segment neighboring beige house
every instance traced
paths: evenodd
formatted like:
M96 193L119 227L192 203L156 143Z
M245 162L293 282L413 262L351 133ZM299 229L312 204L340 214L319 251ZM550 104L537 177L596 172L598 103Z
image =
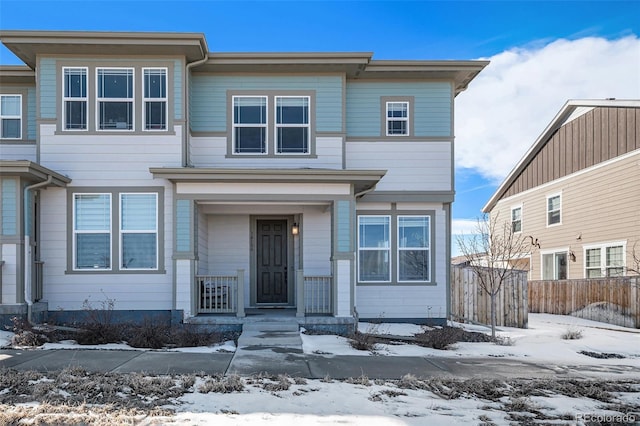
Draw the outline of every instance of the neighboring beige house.
M640 100L612 100L572 100L567 102L500 186L484 207L482 211L509 220L514 231L529 236L540 245L530 255L530 279L575 279L625 275L636 269L633 253L640 254Z

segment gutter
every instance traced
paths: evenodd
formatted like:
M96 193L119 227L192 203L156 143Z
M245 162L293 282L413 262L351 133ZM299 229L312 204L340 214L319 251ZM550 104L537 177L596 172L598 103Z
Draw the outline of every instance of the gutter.
M190 105L189 101L190 85L190 70L194 67L203 64L209 60L209 52L203 52L204 57L200 60L189 63L186 66L185 81L185 122L183 132L183 152L182 167L193 167L190 160L189 140L190 134Z
M53 181L53 175L49 174L46 181L31 185L24 188L23 193L23 213L24 239L24 298L27 305L27 320L29 324L33 324L32 319L32 307L33 303L32 296L32 257L30 236L31 228L29 213L29 191L50 185Z

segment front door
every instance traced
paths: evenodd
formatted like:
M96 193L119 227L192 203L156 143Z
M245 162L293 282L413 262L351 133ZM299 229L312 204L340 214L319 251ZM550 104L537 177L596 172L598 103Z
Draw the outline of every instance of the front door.
M287 220L257 220L257 269L256 273L257 281L257 303L278 304L288 304L287 274Z

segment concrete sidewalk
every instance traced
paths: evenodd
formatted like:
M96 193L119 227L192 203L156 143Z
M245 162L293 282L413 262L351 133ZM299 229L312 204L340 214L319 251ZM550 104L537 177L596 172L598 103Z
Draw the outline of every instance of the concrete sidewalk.
M495 378L500 379L523 378L585 378L640 379L640 373L632 366L594 365L543 365L511 359L499 358L367 356L328 356L294 353L289 349L275 346L250 349L240 349L235 354L225 353L187 353L160 351L82 350L0 350L0 367L20 370L53 371L72 366L81 367L89 371L122 373L137 372L156 374L202 373L210 375L234 374L247 375L263 372L270 374L287 374L292 377L345 379L364 375L372 379L398 379L408 373L420 378L445 377L465 379L476 378Z

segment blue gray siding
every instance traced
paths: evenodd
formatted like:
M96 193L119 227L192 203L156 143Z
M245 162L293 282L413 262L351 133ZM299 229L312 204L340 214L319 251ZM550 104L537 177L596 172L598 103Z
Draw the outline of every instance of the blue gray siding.
M41 58L39 65L39 80L38 84L40 92L40 118L47 119L52 119L56 118L56 107L57 103L56 96L56 62L55 58Z
M314 90L316 94L316 131L325 132L342 132L342 77L338 75L334 76L275 76L271 77L255 76L237 76L203 75L194 74L191 80L191 88L190 103L192 108L191 117L191 130L197 132L227 132L227 90L253 90L257 91L274 90Z
M192 239L191 235L193 215L192 210L192 202L189 200L176 200L176 252L192 252Z
M415 137L441 137L451 136L452 96L452 85L448 82L355 82L351 81L347 83L346 98L347 121L346 128L348 137L380 137L382 113L381 109L381 96L411 96L415 98L414 120Z
M17 233L17 183L16 179L10 178L3 178L1 186L2 191L1 198L1 220L2 218L1 227L1 234L5 236L15 236Z
M351 206L350 201L341 200L337 202L337 218L336 222L337 226L337 249L341 252L351 252Z

